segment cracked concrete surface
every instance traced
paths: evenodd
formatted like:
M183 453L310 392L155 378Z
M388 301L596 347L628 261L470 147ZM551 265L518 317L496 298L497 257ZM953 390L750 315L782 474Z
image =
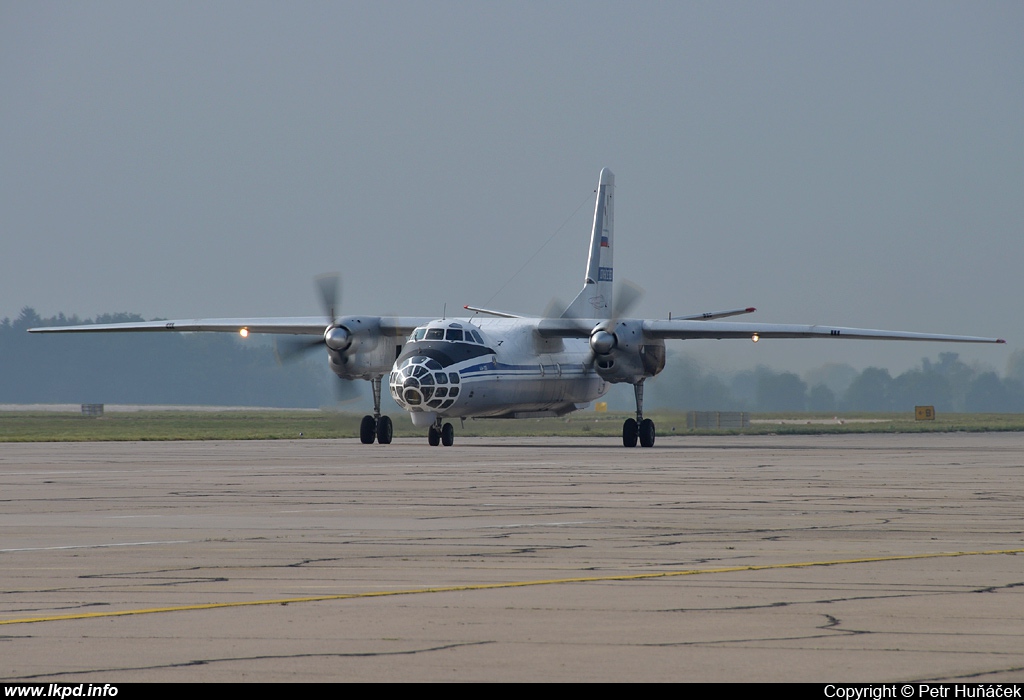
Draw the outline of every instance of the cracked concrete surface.
M369 447L346 441L38 444L0 444L0 621L63 618L0 625L0 678L7 681L117 682L168 681L552 680L557 681L1024 681L1024 554L979 554L1024 548L1024 434L664 437L653 450L627 450L600 439L460 439L454 448L430 448L420 439ZM303 602L301 598L536 581L528 587L467 589ZM74 619L76 615L256 601L278 603ZM611 577L684 571L695 574L629 581ZM797 564L817 566L721 571L717 568ZM962 557L896 558L950 552L980 552Z

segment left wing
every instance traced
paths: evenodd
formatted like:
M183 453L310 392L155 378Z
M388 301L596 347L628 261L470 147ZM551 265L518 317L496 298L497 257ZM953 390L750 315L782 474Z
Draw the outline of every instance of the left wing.
M648 337L666 339L721 339L748 338L756 341L761 338L820 338L957 342L970 343L1005 343L1004 339L971 336L938 334L815 325L728 322L645 320L642 324L643 333Z
M1004 339L970 336L937 334L815 325L757 323L720 322L688 319L677 320L644 320L639 322L645 337L656 339L750 339L756 341L762 338L814 338L931 341L973 343L1005 343ZM544 319L539 322L537 332L543 337L567 337L588 338L594 330L608 322L598 319Z

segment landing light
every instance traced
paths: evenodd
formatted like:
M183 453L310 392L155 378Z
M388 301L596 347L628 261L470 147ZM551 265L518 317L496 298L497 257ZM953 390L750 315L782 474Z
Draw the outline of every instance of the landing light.
M247 328L241 328L239 332L239 333L242 338L246 338L249 334L249 332Z
M759 335L758 333L754 333L751 338L751 340L755 343L759 342Z

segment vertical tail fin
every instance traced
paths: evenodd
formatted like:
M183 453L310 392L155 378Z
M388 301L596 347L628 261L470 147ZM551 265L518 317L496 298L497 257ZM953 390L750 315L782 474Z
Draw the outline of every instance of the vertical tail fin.
M561 318L592 318L609 319L612 307L613 264L613 204L614 174L607 168L603 168L600 174L592 233L584 287L580 293L564 312Z

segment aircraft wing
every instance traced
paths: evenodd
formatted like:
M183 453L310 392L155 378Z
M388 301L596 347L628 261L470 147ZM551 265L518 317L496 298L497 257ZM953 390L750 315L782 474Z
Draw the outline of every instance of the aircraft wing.
M931 341L973 343L1005 343L1004 339L969 336L881 330L818 325L723 322L703 320L681 319L677 320L645 320L641 322L644 335L650 338L671 339L723 339L802 338L863 339L880 340ZM588 338L593 330L605 321L597 319L541 319L538 324L537 333L543 337Z
M227 332L238 333L244 329L251 333L307 335L322 335L329 324L324 317L276 317L272 318L230 318L194 319L83 325L42 327L29 329L29 333L86 333L109 332ZM379 321L381 334L397 336L408 335L419 325L428 322L429 318L407 317L372 317ZM347 317L339 318L336 323L343 324Z
M1003 339L971 336L936 334L816 325L724 322L678 320L644 320L642 326L644 334L649 337L667 339L791 338L819 338L958 342L971 343L1006 343Z

